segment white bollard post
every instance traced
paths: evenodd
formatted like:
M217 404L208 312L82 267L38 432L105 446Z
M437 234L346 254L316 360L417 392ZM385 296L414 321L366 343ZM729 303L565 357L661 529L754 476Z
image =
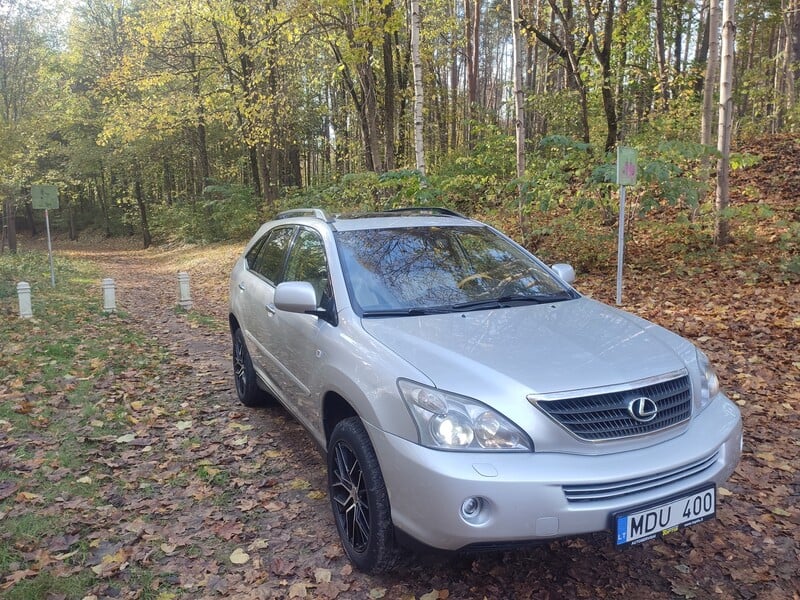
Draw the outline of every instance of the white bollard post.
M179 302L180 307L186 310L190 310L192 308L193 304L190 293L189 274L185 272L178 272Z
M29 283L24 281L17 284L17 288L19 303L19 307L20 317L24 319L31 318L33 317L31 301L31 287Z
M113 279L109 278L102 279L103 301L103 310L107 313L112 313L116 312L115 283Z

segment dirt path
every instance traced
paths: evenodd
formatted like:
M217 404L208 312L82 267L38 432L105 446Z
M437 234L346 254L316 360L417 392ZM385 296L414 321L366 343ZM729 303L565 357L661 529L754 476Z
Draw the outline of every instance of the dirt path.
M165 398L164 406L175 413L157 415L146 432L151 445L164 451L120 467L119 477L148 480L145 488L128 485L118 512L117 536L130 548L129 560L147 566L176 597L201 598L473 599L536 598L800 598L796 513L772 514L758 503L763 491L737 475L721 500L717 520L658 541L620 551L614 550L608 536L600 534L519 551L468 556L418 556L395 573L377 578L352 571L338 544L327 499L323 461L304 431L278 406L256 411L239 407L232 389L229 339L225 324L227 285L225 277L236 248L227 248L208 260L181 251L159 252L95 247L70 247L63 253L96 262L104 276L116 279L121 319L147 333L164 352L161 380L150 384L151 398ZM188 268L196 285L193 290L197 316L176 312L176 270ZM137 584L122 571L99 591L98 596L134 598Z

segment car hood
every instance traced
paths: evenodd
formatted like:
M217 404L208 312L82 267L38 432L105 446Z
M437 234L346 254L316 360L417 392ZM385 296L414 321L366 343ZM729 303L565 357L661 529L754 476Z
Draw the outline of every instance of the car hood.
M637 317L589 299L582 298L563 302L467 312L386 318L364 318L361 323L368 333L427 376L437 387L471 395L478 391L499 392L517 389L526 393L543 394L614 385L659 376L685 368L691 347L688 342L662 328Z

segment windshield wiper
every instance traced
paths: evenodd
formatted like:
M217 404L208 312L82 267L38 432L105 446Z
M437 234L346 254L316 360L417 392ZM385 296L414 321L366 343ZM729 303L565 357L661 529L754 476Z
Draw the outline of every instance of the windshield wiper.
M495 298L460 303L452 305L451 308L456 311L460 311L483 310L495 308L502 308L522 304L543 304L568 300L574 297L567 291L553 294L519 295L508 295Z
M362 317L381 317L404 316L416 316L448 313L453 311L450 307L414 307L410 308L372 310L367 310L362 313Z

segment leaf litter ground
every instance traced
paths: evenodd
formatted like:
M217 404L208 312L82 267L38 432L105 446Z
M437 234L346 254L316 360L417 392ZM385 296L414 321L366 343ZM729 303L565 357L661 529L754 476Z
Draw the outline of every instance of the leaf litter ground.
M16 465L22 478L13 484L0 481L0 499L14 500L6 514L70 515L70 530L47 533L23 548L27 560L12 572L0 574L0 595L13 592L16 583L46 572L62 577L91 570L90 598L403 598L429 600L451 598L800 598L800 418L800 320L797 278L777 267L786 258L774 235L779 221L766 219L724 255L699 250L684 262L663 251L664 238L641 230L631 241L624 307L696 341L718 366L724 387L743 412L746 434L743 461L720 495L717 519L657 541L618 551L604 533L522 550L471 555L419 555L392 574L373 578L352 570L338 543L325 490L324 461L303 429L278 405L257 411L239 406L233 392L227 324L227 275L241 244L141 251L112 242L85 244L58 243L60 254L90 260L117 283L121 323L143 333L157 365L99 374L92 384L104 402L123 411L128 428L122 435L97 436L79 414L66 414L85 441L81 464L48 472L48 479L71 477L94 486L92 495L49 498L25 483L38 465ZM599 299L613 303L613 268L580 279L580 290ZM190 272L195 309L187 313L175 309L178 270ZM20 444L53 445L46 427L17 440L13 429L0 438L4 452ZM789 211L798 204L790 195Z

